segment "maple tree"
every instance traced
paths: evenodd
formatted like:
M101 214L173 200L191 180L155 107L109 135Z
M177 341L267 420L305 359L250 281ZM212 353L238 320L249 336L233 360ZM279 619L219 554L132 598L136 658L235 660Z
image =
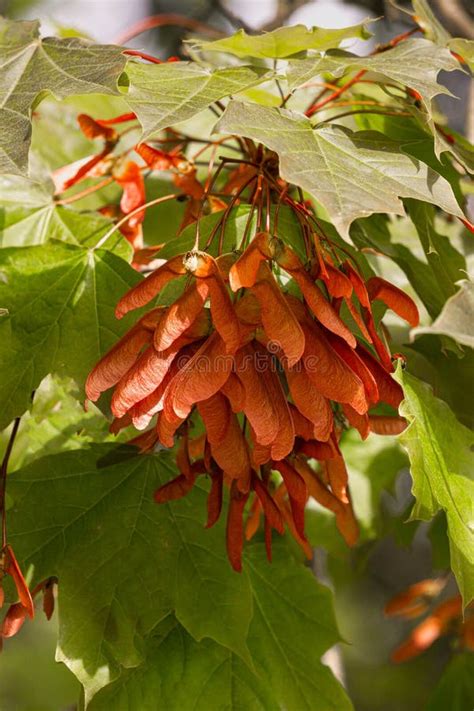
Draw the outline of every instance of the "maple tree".
M436 710L462 676L459 711L471 691L467 682L474 649L474 546L471 379L473 287L467 277L473 228L467 210L474 151L466 139L443 123L435 98L446 92L438 73L472 69L474 43L450 37L434 19L425 0L415 0L411 29L358 57L340 43L371 38L371 23L335 30L294 26L251 36L242 30L227 38L198 22L182 56L165 60L118 45L95 45L80 38L40 38L38 23L0 19L0 183L1 189L0 322L3 377L0 383L0 424L2 428L0 594L2 641L14 637L34 614L38 596L49 620L57 602L59 621L57 656L81 682L86 709L214 708L343 710L352 708L351 697L320 658L341 639L330 593L308 570L315 545L347 563L409 520L431 522L434 574L385 601L387 617L424 618L392 653L394 664L419 656L440 637L449 636L455 656L429 703ZM409 509L390 517L381 500L409 460L413 497ZM451 570L460 592L448 592Z

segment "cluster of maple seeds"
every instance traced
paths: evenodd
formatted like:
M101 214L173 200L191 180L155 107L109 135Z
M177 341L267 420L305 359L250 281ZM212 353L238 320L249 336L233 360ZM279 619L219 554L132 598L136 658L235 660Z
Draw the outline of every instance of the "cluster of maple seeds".
M132 441L144 450L174 446L177 434L179 476L155 492L158 503L178 498L190 491L199 475L206 474L211 478L207 527L212 526L220 517L224 484L230 488L226 547L233 568L240 571L244 534L248 539L256 533L263 513L267 554L271 559L271 530L283 533L285 524L309 557L312 553L304 531L304 509L310 496L335 514L337 526L349 545L355 544L359 533L350 498L347 472L338 442L345 425L355 426L364 439L371 432L394 434L402 430L405 421L398 417L370 415L369 410L381 401L397 409L403 393L390 374L393 370L391 355L377 331L372 313L372 302L378 298L414 326L419 322L416 306L406 294L379 277L364 281L352 259L337 261L307 227L311 207L302 199L292 199L288 185L278 177L277 157L256 147L248 161L237 161L220 194L231 197L230 205L210 192L221 167L202 185L196 176L196 165L182 154L183 138L168 131L164 142L175 142L175 147L167 152L144 143L133 147L149 169L171 171L174 183L188 200L180 230L198 220L205 211L223 210L222 232L229 212L249 188L252 209L263 200L262 175L266 170L267 194L267 226L262 230L260 204L258 230L243 253L221 253L216 259L198 248L168 260L120 300L116 312L118 318L153 301L171 280L189 277L183 294L171 306L155 308L145 315L95 367L86 384L87 397L95 402L104 390L115 387L111 405L115 432L130 424L146 431ZM112 125L137 120L133 113L99 121L83 114L77 118L85 136L104 140L101 152L57 171L53 176L58 194L88 177L108 176L123 189L120 206L106 205L100 211L118 221L118 227L134 248L134 267L143 271L160 248L143 248L142 227L146 204L143 168L127 158L128 152L112 154L121 138ZM289 245L269 230L269 202L288 203L302 225L306 244L314 236L314 257L305 265ZM273 271L284 271L298 288L298 297L282 290ZM348 309L367 347L351 332L338 313L344 304ZM191 435L196 409L206 432L198 437ZM147 429L156 414L157 424ZM244 518L250 496L246 525Z
M5 596L3 586L3 580L5 576L10 576L16 589L19 601L10 605L4 617L0 630L0 651L4 639L12 637L18 633L27 617L32 619L35 615L34 600L39 594L43 593L43 609L48 621L53 614L55 601L54 594L54 586L57 581L53 576L39 583L30 591L19 566L12 548L7 544L0 550L0 608L3 607Z
M144 168L156 171L171 171L174 184L183 191L188 200L184 217L179 231L196 220L200 214L205 192L204 188L196 177L196 166L181 152L187 139L183 139L170 128L164 142L176 144L170 151L162 151L143 142L121 152L116 150L119 143L127 132L136 128L137 115L131 112L108 119L95 119L86 114L80 114L77 119L80 129L89 140L102 139L102 149L96 153L55 170L52 174L55 190L55 195L59 196L87 179L104 177L102 182L84 191L84 195L113 182L123 190L119 204L106 204L98 211L109 218L118 222L120 231L133 247L134 253L133 267L139 268L153 258L157 248L144 248L142 224L145 216L146 198ZM206 196L206 204L209 211L221 210L227 205L217 198ZM144 167L128 157L132 149L144 160ZM130 127L121 133L117 132L114 125L132 123ZM63 201L59 200L59 204L67 203L78 198L73 196Z
M192 489L199 475L207 474L211 479L207 527L214 525L221 513L224 484L231 489L227 521L227 552L233 568L240 571L244 536L250 538L256 531L263 514L267 555L271 559L271 531L283 533L285 524L309 557L312 553L304 532L304 510L310 496L334 513L339 530L350 546L357 541L358 528L351 504L347 470L338 444L344 425L355 426L364 439L371 432L395 434L405 426L402 418L370 415L368 410L381 401L397 409L403 393L391 376L392 358L376 329L371 304L378 298L414 326L419 322L416 306L404 292L377 276L365 282L350 259L336 264L330 255L317 250L317 259L307 266L283 240L266 230L257 232L243 253L232 252L215 257L196 249L166 261L120 300L115 311L118 318L153 301L167 284L182 277L189 277L183 294L170 306L153 308L99 361L86 382L86 397L95 402L105 390L115 387L110 407L114 416L113 432L131 424L146 431L132 441L145 451L160 445L170 449L179 440L177 463L181 474L155 492L157 503L182 497ZM367 343L371 345L376 355L358 340L338 314L344 302ZM299 289L299 297L282 290L273 271L284 271ZM194 438L190 435L195 409L203 423L205 434ZM250 495L247 523L243 523ZM156 414L156 424L147 429Z
M392 654L392 661L398 663L403 662L418 656L431 646L438 638L450 635L459 649L474 651L474 609L472 605L468 606L463 615L462 599L459 594L446 599L432 607L433 601L439 596L446 584L448 578L444 578L431 578L420 581L394 597L385 607L385 615L390 616L396 616L411 620L429 613L412 631L408 637Z

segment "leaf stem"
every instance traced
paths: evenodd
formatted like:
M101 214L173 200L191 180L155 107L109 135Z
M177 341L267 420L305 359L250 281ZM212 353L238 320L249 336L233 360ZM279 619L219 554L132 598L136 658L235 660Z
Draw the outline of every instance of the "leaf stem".
M316 112L338 97L356 83L367 73L368 69L363 69L358 72L347 82L342 86L332 92L330 95L319 101L316 98L316 103L313 103L306 112L306 116L310 117ZM393 38L386 44L378 46L371 54L374 55L385 51L394 47L403 41L407 39L413 34L421 30L418 26ZM325 93L326 89L324 89L322 93Z
M139 50L128 49L123 52L123 54L131 56L136 56L152 63L157 64L161 64L166 63L165 61L153 56L143 52Z
M200 221L204 207L204 205L209 193L213 187L216 183L217 179L221 172L227 159L223 158L215 172L210 181L207 181L206 186L204 192L202 196L196 221L196 229L195 240L193 248L193 251L197 251L199 248L200 236Z
M305 112L307 117L310 117L329 103L333 101L355 84L368 71L364 69L356 73L350 80L326 97L318 102L314 104Z
M323 124L334 121L334 120L353 115L362 114L378 114L386 116L397 116L408 117L412 115L410 112L398 111L386 111L380 110L373 108L375 109L363 109L357 110L357 109L348 111L332 116L329 118L319 122L312 127L317 128Z

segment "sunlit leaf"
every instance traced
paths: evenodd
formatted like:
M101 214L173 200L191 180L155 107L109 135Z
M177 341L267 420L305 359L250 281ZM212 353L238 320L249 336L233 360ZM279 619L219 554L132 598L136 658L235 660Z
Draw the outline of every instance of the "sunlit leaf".
M354 26L337 29L331 29L316 27L308 28L304 25L297 25L279 28L270 32L256 35L248 35L242 28L233 35L221 40L206 42L191 40L193 47L205 51L215 51L228 53L241 57L268 58L272 59L285 58L299 53L309 49L323 50L338 47L343 40L352 38L367 39L372 35L366 28L364 23Z
M36 104L50 92L58 99L77 94L88 94L92 93L117 94L117 80L127 61L120 48L112 45L97 45L78 38L59 39L50 37L45 39L39 38L39 25L37 21L14 22L5 18L0 18L0 66L1 70L0 89L0 173L24 173L27 168L31 132L30 113Z
M266 565L264 547L251 547L247 558L249 577L254 599L254 614L249 632L248 643L258 671L267 679L284 708L312 711L316 708L320 711L345 711L353 708L342 687L336 685L331 672L318 661L322 652L338 640L332 615L323 616L323 609L327 609L329 590L315 586L309 570L302 570L300 565L288 561L283 566L284 554L277 549L272 565Z
M137 115L143 128L142 141L162 129L184 121L207 108L214 102L226 96L237 93L260 82L269 73L266 69L246 67L235 67L220 69L214 71L189 62L176 62L157 65L148 65L131 62L126 70L130 83L128 93L125 98L130 107Z
M405 398L400 408L401 414L407 418L409 426L399 438L409 453L413 483L413 491L416 501L411 517L429 521L441 508L446 512L452 566L466 606L474 598L474 434L457 421L447 404L435 397L428 385L398 368L396 378L403 388Z
M158 506L153 499L153 491L176 474L169 458L137 456L135 449L104 445L43 458L12 476L11 494L15 501L13 536L15 547L34 567L35 579L40 580L55 573L61 581L58 657L66 663L86 688L87 699L119 675L122 667L135 667L143 661L140 641L173 609L179 620L196 639L211 637L245 657L247 632L252 612L252 599L247 578L234 574L226 559L223 523L210 530L204 529L205 491L196 489L192 496L170 506Z
M78 212L68 207L56 204L48 184L36 182L14 176L0 177L0 244L4 247L15 247L37 245L53 240L57 240L76 245L91 247L98 243L113 226L112 222L96 212ZM130 245L117 229L104 243L103 247L128 260L131 259L132 250Z
M327 72L336 77L340 77L347 73L363 70L373 72L414 90L420 94L427 112L431 114L432 99L439 94L450 94L449 90L436 80L440 70L453 71L460 68L458 62L447 49L442 48L425 39L413 38L401 43L386 51L366 57L326 55L321 58L296 60L291 63L288 72L288 80L291 87L299 86L321 73Z
M47 374L56 372L74 377L82 386L88 372L94 364L115 342L130 324L115 320L114 309L119 297L139 280L139 276L126 262L110 252L100 249L95 251L55 242L46 245L18 248L7 248L0 251L0 303L8 310L8 314L0 319L0 349L4 372L9 374L0 382L0 426L3 427L29 407L31 394Z
M57 376L47 376L37 389L29 412L23 414L20 426L10 460L10 469L16 469L42 456L67 450L77 450L93 441L98 442L116 439L108 432L109 421L92 405L85 412L79 393L79 389L71 379ZM2 432L2 439L5 446L9 436L9 429Z

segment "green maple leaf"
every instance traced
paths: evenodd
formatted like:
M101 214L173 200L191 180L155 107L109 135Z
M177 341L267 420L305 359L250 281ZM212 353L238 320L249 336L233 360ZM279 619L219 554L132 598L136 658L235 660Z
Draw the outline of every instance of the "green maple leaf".
M121 668L135 667L143 660L140 642L173 609L179 620L196 639L212 637L249 660L245 641L252 608L250 589L244 576L235 575L226 559L223 524L208 532L203 525L206 507L204 490L199 490L175 506L158 506L153 499L154 490L177 474L168 457L138 456L135 449L104 445L43 458L12 476L10 492L15 500L13 532L13 545L33 568L37 580L55 574L62 581L59 602L60 626L57 657L66 663L84 685L87 700L120 674Z
M314 128L307 118L299 114L285 110L232 101L214 129L221 133L237 134L259 141L278 154L280 159L280 173L283 178L309 192L326 210L332 222L343 236L348 236L349 225L356 219L375 213L392 213L403 215L405 210L399 197L409 197L437 205L449 213L459 216L463 216L448 182L433 170L416 159L403 153L402 144L374 131L354 132L347 128L331 124Z
M220 708L237 711L279 711L280 707L275 701L271 690L262 679L252 673L239 657L226 648L207 638L198 643L174 618L168 617L153 630L146 642L146 656L142 664L124 672L115 682L98 693L89 706L90 711L128 711L131 707L145 711L155 711L158 707L170 711L207 711Z
M248 35L242 28L233 35L226 38L210 42L190 40L194 48L204 51L212 51L223 52L242 57L281 59L312 49L321 51L338 47L343 40L351 38L367 39L371 37L371 33L365 28L368 21L353 26L337 29L314 27L308 28L304 25L297 25L279 28L270 32L254 35Z
M79 38L40 38L38 21L16 22L0 17L0 173L18 174L26 172L31 133L31 111L49 92L59 99L76 94L118 94L117 81L128 59L122 54L122 48L111 45L97 45Z
M240 66L213 70L188 62L176 62L157 65L146 65L131 61L127 68L127 73L130 83L128 94L123 97L136 114L143 128L142 140L163 129L189 119L210 106L214 102L232 94L238 93L261 82L265 78L271 78L272 74L266 69Z
M422 98L426 111L431 115L433 98L439 94L450 94L449 90L436 80L440 70L449 71L459 70L460 66L448 49L444 49L425 39L416 38L407 40L384 52L365 57L342 55L331 55L292 61L287 72L288 81L291 87L299 86L321 73L328 72L335 77L341 77L347 73L363 70L373 72L418 92Z
M14 176L8 177L2 176L0 180L0 246L5 247L15 247L37 245L56 240L85 247L94 247L113 226L112 221L95 212L79 212L66 206L59 205L54 201L51 185ZM132 254L131 246L122 236L116 229L103 244L103 248L107 249L130 261Z
M283 552L276 548L272 565L266 565L263 546L249 547L247 559L248 571L254 602L254 613L249 631L248 644L257 670L267 680L283 708L305 711L349 711L352 706L343 688L335 683L332 672L320 662L321 655L337 641L336 626L332 611L329 605L330 593L325 587L316 586L309 570L294 562L286 560Z
M235 654L248 663L244 675L257 675L282 705L292 708L344 711L351 705L329 670L320 663L320 655L339 639L331 604L331 592L317 584L309 571L293 559L283 543L276 542L273 565L267 564L262 544L250 545L242 575L234 573L225 556L225 516L212 530L204 530L206 490L199 485L185 499L158 507L153 501L154 490L177 473L167 454L140 456L131 447L95 446L85 450L58 454L40 459L10 476L9 491L15 502L10 514L11 541L25 568L32 564L35 582L52 574L59 577L59 640L57 657L68 665L85 687L86 701L117 678L117 684L109 690L135 688L145 669L146 677L139 682L156 688L160 681L160 670L147 669L147 653L156 626L173 611L181 625L198 641L209 638L221 647L221 663L236 662ZM203 666L190 652L190 666ZM163 702L168 699L165 679ZM193 678L202 672L190 670Z
M446 403L435 397L430 387L399 368L395 377L403 388L405 398L400 408L401 414L408 419L409 426L399 438L409 453L414 496L416 500L411 517L429 521L441 508L446 512L452 566L466 606L474 597L474 434L458 421Z
M113 313L119 298L141 278L124 260L104 249L93 250L52 241L46 245L18 248L6 248L0 251L0 304L9 312L0 319L0 352L4 370L9 375L0 382L0 427L4 427L15 417L20 415L29 407L31 394L47 374L55 372L73 377L82 385L87 374L100 357L108 350L131 324L131 320L117 321Z

